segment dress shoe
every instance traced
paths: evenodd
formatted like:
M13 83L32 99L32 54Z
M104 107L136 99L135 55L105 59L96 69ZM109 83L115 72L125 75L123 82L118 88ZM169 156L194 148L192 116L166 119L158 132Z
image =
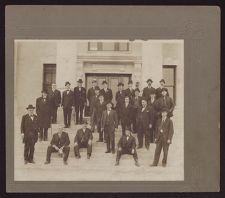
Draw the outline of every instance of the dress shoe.
M166 167L166 163L162 163L162 166L165 167Z
M76 159L80 159L82 157L80 156L75 156Z
M68 162L66 161L64 161L64 165L68 165Z
M87 159L90 159L90 155L87 155Z
M119 161L118 160L115 164L115 166L118 166L119 165Z
M151 164L150 167L156 167L158 165L154 164Z
M112 150L112 154L115 154L115 150Z
M110 153L110 150L108 150L104 153Z
M135 166L140 167L140 164L137 162L135 162Z
M26 160L24 160L24 164L27 164L29 162Z
M141 149L142 147L143 146L138 146L137 149Z
M51 162L47 161L44 163L45 165L50 164L50 163Z
M95 142L103 142L103 140L98 140Z
M33 164L35 164L35 161L33 160L28 161Z

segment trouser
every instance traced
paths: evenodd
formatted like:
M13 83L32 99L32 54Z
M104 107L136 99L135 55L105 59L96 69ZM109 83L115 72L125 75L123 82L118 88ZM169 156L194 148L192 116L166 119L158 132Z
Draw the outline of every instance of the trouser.
M160 136L158 143L157 142L154 156L154 160L153 164L156 165L158 165L159 160L162 148L163 150L163 155L162 164L166 164L167 162L167 158L168 154L169 144Z
M127 126L131 131L131 123L128 123L121 121L122 131L122 135L125 135L125 130Z
M147 130L144 126L143 128L143 124L140 124L138 131L137 138L138 136L138 139L139 147L143 147L143 139L145 136L145 147L148 148L149 148L150 144L150 132L148 128Z
M41 127L40 130L40 140L42 140L47 141L48 139L48 128L45 128Z
M149 129L149 142L152 143L154 142L154 127L153 127Z
M138 127L136 119L137 117L137 109L134 109L132 119L133 129L133 133L137 133L138 131Z
M54 125L57 121L57 113L58 107L57 106L53 106L52 109L52 122Z
M51 154L54 152L58 152L54 147L50 145L49 147L48 145L47 152L46 161L49 162L51 161ZM70 147L68 146L64 146L62 152L63 150L63 160L66 161L67 161L69 155L70 149Z
M34 152L35 148L35 141L33 140L28 140L30 141L25 141L24 144L24 160L28 161L32 161L33 159Z
M84 105L77 105L76 107L75 105L76 119L76 124L82 124L83 120L83 115Z
M103 141L103 131L101 129L101 121L100 119L97 123L97 130L99 134L99 140L102 141Z
M138 158L137 153L135 148L134 150L134 154L131 153L132 150L131 149L127 150L129 149L122 149L121 151L117 150L116 162L117 161L118 163L120 159L123 154L128 154L133 155L133 157L136 163L138 160Z
M87 155L90 155L91 157L92 149L92 144L88 144L87 142L85 143L80 143L74 146L74 151L75 157L80 157L80 154L79 149L82 148L87 148Z
M122 119L121 113L122 115L120 108L122 107L117 106L116 112L117 112L118 123L120 124L121 122L121 117Z
M94 111L93 111L90 118L91 127L91 131L94 132L95 128L96 123L97 124L96 120L96 116Z
M104 137L106 141L107 149L107 151L113 151L114 153L115 149L115 131L111 129L110 128L110 127L106 125L104 129Z
M67 108L63 108L64 118L64 125L66 126L70 126L71 124L71 118L72 108L70 107L65 107Z

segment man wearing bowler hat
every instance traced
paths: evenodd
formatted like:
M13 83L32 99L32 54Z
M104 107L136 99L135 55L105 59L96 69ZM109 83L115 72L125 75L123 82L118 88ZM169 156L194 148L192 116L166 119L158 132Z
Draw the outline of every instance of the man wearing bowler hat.
M118 123L117 114L113 109L112 111L112 104L111 102L107 102L106 108L107 108L103 113L102 117L101 122L102 131L104 131L104 134L107 146L107 151L104 153L108 153L112 152L114 155L115 151L115 129L119 128L118 127Z
M162 79L158 82L160 82L160 88L159 86L156 90L156 99L158 99L162 96L161 91L162 93L162 88L165 88L165 81L166 80ZM168 89L167 91L167 96L169 96Z
M152 83L153 83L152 79L149 79L145 82L147 82L148 86L143 89L143 92L142 97L146 98L147 100L148 101L150 97L150 93L151 91L155 91L155 88L152 87Z
M86 90L83 86L82 88L82 83L83 83L82 79L77 80L78 86L74 88L74 103L76 115L76 124L82 124L83 120L83 111L87 101L86 100Z
M95 93L95 89L97 85L97 81L98 80L94 79L92 81L92 87L88 89L87 94L87 99L89 104L90 110L90 115L92 115L93 111L94 104L92 103L94 103Z
M118 92L117 90L115 98L116 102L116 110L118 119L118 123L120 123L121 119L121 115L122 113L121 109L124 103L125 96L125 92L123 88L124 88L124 84L121 82L119 82L118 85Z
M155 139L156 147L155 151L153 164L150 166L157 166L158 164L161 152L162 148L163 149L163 153L162 166L164 166L165 167L167 163L167 159L169 146L171 144L173 135L174 134L173 123L171 119L167 117L168 109L165 108L161 110L161 118L157 121L156 128L156 134Z
M108 84L106 80L105 79L102 83L103 87L104 88L100 90L100 94L104 96L105 103L106 102L111 102L113 97L112 91L109 87L108 89Z
M38 120L37 116L34 113L35 106L34 108L31 104L26 108L28 113L26 114L22 117L21 126L21 132L24 145L24 163L27 164L28 162L31 163L35 163L33 159L35 147L35 143L37 142L38 138L39 129Z
M51 104L49 98L48 96L47 98L47 91L45 90L42 91L42 96L38 98L37 97L36 104L36 113L37 113L40 130L40 141L44 140L45 141L49 140L48 139L48 128L50 127L51 121Z
M74 96L73 92L70 88L71 85L70 82L67 81L65 84L66 88L67 89L63 92L62 97L62 103L64 118L64 122L65 128L66 128L70 127L71 123L71 119L72 107L74 104Z

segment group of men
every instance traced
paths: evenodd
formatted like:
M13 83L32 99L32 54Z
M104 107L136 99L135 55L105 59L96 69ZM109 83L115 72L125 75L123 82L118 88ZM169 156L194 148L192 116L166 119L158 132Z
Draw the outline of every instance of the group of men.
M173 133L173 121L169 118L173 116L174 104L172 99L169 95L167 88L165 88L165 80L160 80L160 87L156 89L152 87L152 80L148 78L147 82L148 86L144 88L141 97L139 88L133 89L133 83L131 79L128 83L128 87L125 91L123 82L118 83L118 90L115 96L116 106L112 102L113 96L112 91L108 86L108 82L102 81L103 89L100 89L96 80L92 80L92 86L86 93L86 89L82 85L83 81L80 79L77 81L78 85L72 92L70 82L65 83L66 90L62 94L62 99L60 92L56 88L55 84L52 85L52 90L48 95L46 91L42 91L42 96L36 100L36 116L33 111L35 107L31 105L27 106L28 114L23 116L21 126L21 131L23 135L24 144L24 157L25 163L29 162L34 163L33 158L34 146L38 138L38 132L41 140L47 140L47 131L51 123L57 123L57 108L61 105L63 109L64 119L64 127L59 127L58 133L54 134L50 145L47 150L46 164L50 163L50 157L52 152L57 152L62 156L66 165L70 149L69 145L70 141L67 133L63 132L63 128L68 128L71 124L71 119L72 107L75 106L76 118L76 124L83 124L82 128L78 130L74 140L74 153L76 158L80 158L79 148L87 148L87 159L91 158L93 134L96 124L99 135L98 142L106 142L106 153L115 153L115 131L121 123L122 131L122 135L117 146L117 151L116 164L118 166L121 154L130 154L134 156L136 166L139 166L136 148L136 141L132 133L137 133L138 141L138 149L143 148L143 139L145 139L145 146L147 150L152 142L156 143L156 147L154 159L152 166L157 166L162 148L164 153L162 163L166 167L169 144L171 144ZM91 125L91 129L87 128L87 120L83 120L83 111L85 106L90 106Z

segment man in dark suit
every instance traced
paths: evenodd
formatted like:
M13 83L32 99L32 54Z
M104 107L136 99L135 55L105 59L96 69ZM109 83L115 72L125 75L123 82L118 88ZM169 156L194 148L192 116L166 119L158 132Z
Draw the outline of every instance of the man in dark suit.
M104 101L107 102L111 102L113 97L112 92L112 90L108 88L108 84L107 81L104 80L102 83L103 87L104 88L100 90L100 94L104 96Z
M83 122L83 118L84 106L85 106L87 101L86 96L86 90L83 86L82 88L82 83L83 83L82 79L77 80L78 86L74 88L74 103L76 114L76 124L82 124Z
M118 91L116 93L116 98L115 96L116 104L116 110L118 119L118 123L120 123L121 119L122 112L121 109L122 105L123 107L125 96L125 92L123 88L124 88L124 84L121 82L119 83L118 84Z
M33 159L34 152L35 146L36 141L37 143L39 130L38 120L37 116L34 113L34 109L33 105L28 105L27 109L28 113L22 117L21 126L21 132L24 145L24 163L27 164L28 162L31 163L35 163Z
M108 153L112 152L114 155L115 151L115 129L119 128L118 127L118 123L117 114L113 109L112 111L112 103L110 102L108 102L106 106L107 108L103 113L101 122L102 132L104 129L104 135L106 140L107 146L107 151L104 153Z
M128 82L128 87L125 91L125 96L128 96L130 99L130 101L134 101L133 100L135 93L134 89L133 88L133 82L134 81L130 80Z
M99 101L95 103L97 104L94 105L94 112L93 110L94 116L95 121L96 119L97 126L97 130L99 134L99 138L97 142L103 142L103 130L101 128L101 121L103 113L106 109L106 102L105 104L103 95L100 95L99 97Z
M167 89L168 88L165 88L165 81L166 80L162 79L160 81L160 88L159 86L156 90L156 99L158 99L162 96L161 91L162 93L162 88L163 88ZM167 96L169 96L168 90L167 91Z
M47 141L48 139L48 128L50 127L51 121L51 108L50 110L51 104L49 98L47 97L47 93L44 89L42 92L42 96L38 98L37 97L36 104L36 113L37 113L40 130L40 141L45 140L43 141Z
M127 127L131 128L132 116L132 112L133 114L132 110L133 110L131 103L130 105L130 100L129 96L126 96L124 100L124 102L122 106L121 107L121 122L122 130L122 134L125 135L125 128Z
M87 120L84 120L83 127L77 131L77 133L74 140L74 150L75 158L79 159L81 157L80 154L79 149L82 148L87 148L87 159L90 159L92 151L92 144L93 136L91 130L88 128L87 127L88 123Z
M172 117L173 115L173 111L175 106L172 98L168 96L167 97L168 90L166 88L162 88L162 96L158 99L156 103L157 111L158 111L157 114L158 114L157 117L161 117L160 116L162 109L166 109L164 108L168 109L168 117Z
M90 115L92 115L93 111L94 104L92 103L94 103L95 93L95 89L97 85L97 81L98 80L94 79L92 81L92 87L88 89L87 94L87 99L89 104L88 104L90 108Z
M138 128L138 132L137 137L138 135L138 141L139 143L138 148L142 148L143 146L143 137L145 137L145 146L148 151L150 144L150 128L152 128L153 116L149 109L147 105L147 100L144 98L142 98L142 106L138 111L137 120Z
M156 91L154 90L156 89L151 86L153 82L152 79L149 79L145 82L147 82L148 86L143 89L143 92L142 97L146 98L147 100L148 101L150 97L150 92L152 91Z
M52 88L49 94L50 101L51 105L50 108L51 106L51 114L52 122L54 125L57 121L57 112L59 105L60 107L61 101L61 93L60 91L56 89L56 84L52 84Z
M92 113L90 118L91 122L91 130L93 133L95 129L95 125L97 125L97 118L95 114L95 107L96 105L99 101L100 92L100 88L97 86L95 86L95 94L93 98L92 96L92 103L93 107L91 108L93 108Z
M60 126L59 124L58 132L53 135L51 142L47 149L47 153L46 160L45 164L49 164L51 160L51 154L54 152L58 152L59 156L62 157L63 155L63 161L66 166L67 164L67 160L69 155L70 149L69 145L70 143L69 137L67 133L63 131L63 126Z
M135 90L135 95L132 102L133 108L132 118L133 130L134 133L137 133L137 121L138 109L141 108L141 96L138 95L140 95L140 91L137 87Z
M162 148L163 149L163 153L162 166L164 166L165 167L167 163L167 159L169 146L171 144L173 135L174 134L173 123L171 119L167 116L168 111L167 109L163 109L161 113L161 120L160 118L157 122L156 129L156 135L155 139L156 147L155 151L153 164L150 166L157 166L158 164L161 152Z
M71 119L72 107L74 104L74 96L73 91L70 90L70 86L71 86L70 82L67 81L65 84L66 88L67 89L63 92L62 97L62 103L64 118L64 122L65 128L66 128L70 127L71 123Z
M140 166L138 162L138 158L136 148L136 142L135 138L131 135L131 132L129 128L126 128L125 133L120 139L118 143L118 147L117 151L116 162L115 166L117 166L119 165L119 161L121 157L121 155L126 154L133 155L133 157L135 161L135 165L139 167Z

